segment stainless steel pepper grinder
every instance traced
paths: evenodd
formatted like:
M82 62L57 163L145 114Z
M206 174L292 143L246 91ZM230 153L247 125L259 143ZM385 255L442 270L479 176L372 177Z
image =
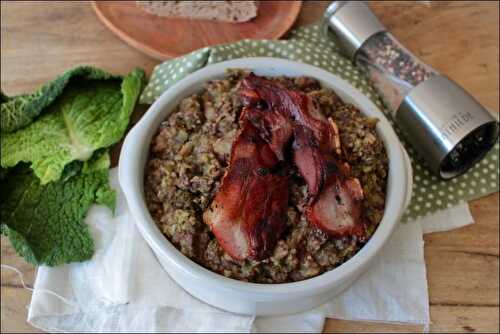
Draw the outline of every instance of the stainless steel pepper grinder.
M450 179L463 173L485 156L498 140L499 124L488 111L484 108L469 94L457 84L420 60L403 46L381 23L365 2L355 1L335 1L326 10L324 20L324 32L338 42L346 56L359 66L364 68L391 111L393 118L408 139L434 172L444 179Z

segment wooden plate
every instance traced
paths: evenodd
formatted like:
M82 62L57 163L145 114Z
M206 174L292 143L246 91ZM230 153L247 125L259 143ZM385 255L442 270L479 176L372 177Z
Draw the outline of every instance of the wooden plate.
M231 42L246 38L253 39L277 39L287 32L294 22L300 11L301 1L259 1L258 16L249 22L241 23L228 23L200 20L191 20L176 18L165 18L150 14L136 6L135 1L93 1L92 5L101 21L120 38L133 47L159 60L163 60L179 56L194 50L211 45Z

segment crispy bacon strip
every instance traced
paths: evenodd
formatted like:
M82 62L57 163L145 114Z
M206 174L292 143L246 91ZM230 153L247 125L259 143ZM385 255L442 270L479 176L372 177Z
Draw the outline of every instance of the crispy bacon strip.
M303 126L297 126L294 131L293 154L293 160L303 178L307 183L309 195L311 198L315 198L320 192L326 181L328 174L328 165L323 153L318 148L317 141L310 129Z
M356 235L363 238L365 232L363 223L361 225L361 205L363 198L363 191L359 181L355 178L344 178L335 174L331 174L330 178L322 191L316 199L313 204L306 207L306 216L308 221L328 233L335 236Z
M244 108L240 118L241 123L249 121L259 130L261 136L269 145L272 150L280 161L284 161L286 159L285 155L286 147L292 139L294 128L293 124L286 114L266 103L257 94L257 92L247 87L240 91L240 95Z
M254 110L261 110L266 114L280 114L289 124L294 129L301 126L307 128L316 140L320 150L326 152L330 150L335 140L336 133L338 136L338 128L333 129L331 124L323 115L317 107L313 105L312 99L307 95L297 91L288 90L273 82L264 78L251 74L242 81L242 89L240 94L243 105ZM262 131L255 123L254 125Z
M285 155L286 149L292 138L293 132L293 124L286 119L282 114L274 112L270 112L254 108L248 108L244 107L240 119L242 123L249 121L251 123L258 129L260 137L266 141L273 152L280 161L285 161L286 159Z
M293 140L293 159L308 186L310 197L316 197L326 180L327 172L327 166L324 156L330 152L335 143L339 142L338 135L338 128L334 128L331 124L313 104L312 100L306 95L296 91L288 90L266 79L251 74L242 82L241 99L243 104L248 110L242 115L248 119L264 134L263 138L273 147L273 151L280 151L278 157L284 157L285 144ZM279 121L279 127L286 130L279 133L267 136L268 129L278 127L273 125ZM279 145L273 145L276 141Z
M286 212L288 204L288 177L280 174L279 161L268 144L261 138L258 130L249 122L245 122L232 147L230 162L229 166L222 180L222 184L209 209L205 211L203 218L206 224L208 224L224 250L232 257L239 260L248 258L255 259L262 259L273 249L285 225Z
M246 109L242 117L248 119L263 133L263 137L270 145L274 152L285 149L285 144L293 135L293 160L307 184L310 200L306 212L307 220L331 235L340 236L351 234L361 235L363 230L361 219L361 208L363 193L360 183L357 179L350 177L350 167L346 162L341 162L341 151L339 130L334 121L323 116L310 97L300 92L286 89L275 83L263 78L250 74L242 83L241 98ZM279 119L279 128L288 130L277 134L269 133L269 129L275 127ZM276 155L284 158L284 152Z

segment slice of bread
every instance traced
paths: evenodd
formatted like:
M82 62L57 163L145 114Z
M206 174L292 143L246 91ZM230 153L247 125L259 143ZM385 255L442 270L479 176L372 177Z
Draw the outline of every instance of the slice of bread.
M203 19L227 22L245 22L257 16L257 12L258 6L257 1L136 1L138 6L148 12L155 15L167 17L178 17L194 19Z

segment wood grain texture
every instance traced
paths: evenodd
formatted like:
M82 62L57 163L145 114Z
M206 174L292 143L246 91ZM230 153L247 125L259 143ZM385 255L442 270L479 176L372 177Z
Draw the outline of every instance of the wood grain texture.
M31 293L30 291L14 287L2 286L1 291L1 299L2 303L0 319L1 319L1 333L39 333L43 332L26 323L26 313L27 315L26 305L28 305L31 298Z
M75 2L44 3L38 2L1 2L1 88L9 94L16 94L32 90L69 68L78 64L91 64L116 73L125 73L138 65L150 73L157 62L126 45L98 21L89 3ZM499 272L499 193L470 202L470 206L476 224L452 231L432 234L424 236L430 298L431 332L499 332L498 286ZM499 108L499 3L442 2L428 6L427 2L409 3L390 3L371 2L371 6L380 18L402 42L424 60L462 85L487 107L497 112ZM1 270L1 332L20 332L37 331L25 323L30 292L21 288L17 275L7 270ZM421 326L391 325L328 319L324 331L333 332L421 332ZM1 237L1 262L20 268L28 285L33 283L35 270L16 255L6 239ZM329 2L306 1L295 24L301 25L317 22ZM144 109L137 109L133 115L136 121ZM119 145L114 150L115 164Z
M211 45L227 43L247 38L252 39L276 39L284 35L293 24L299 13L301 5L301 1L263 1L259 3L258 16L250 21L242 23L231 23L203 20L193 20L178 18L159 17L149 13L138 7L134 1L95 1L91 4L102 22L121 39L135 48L156 59L164 60L182 55L203 47Z

